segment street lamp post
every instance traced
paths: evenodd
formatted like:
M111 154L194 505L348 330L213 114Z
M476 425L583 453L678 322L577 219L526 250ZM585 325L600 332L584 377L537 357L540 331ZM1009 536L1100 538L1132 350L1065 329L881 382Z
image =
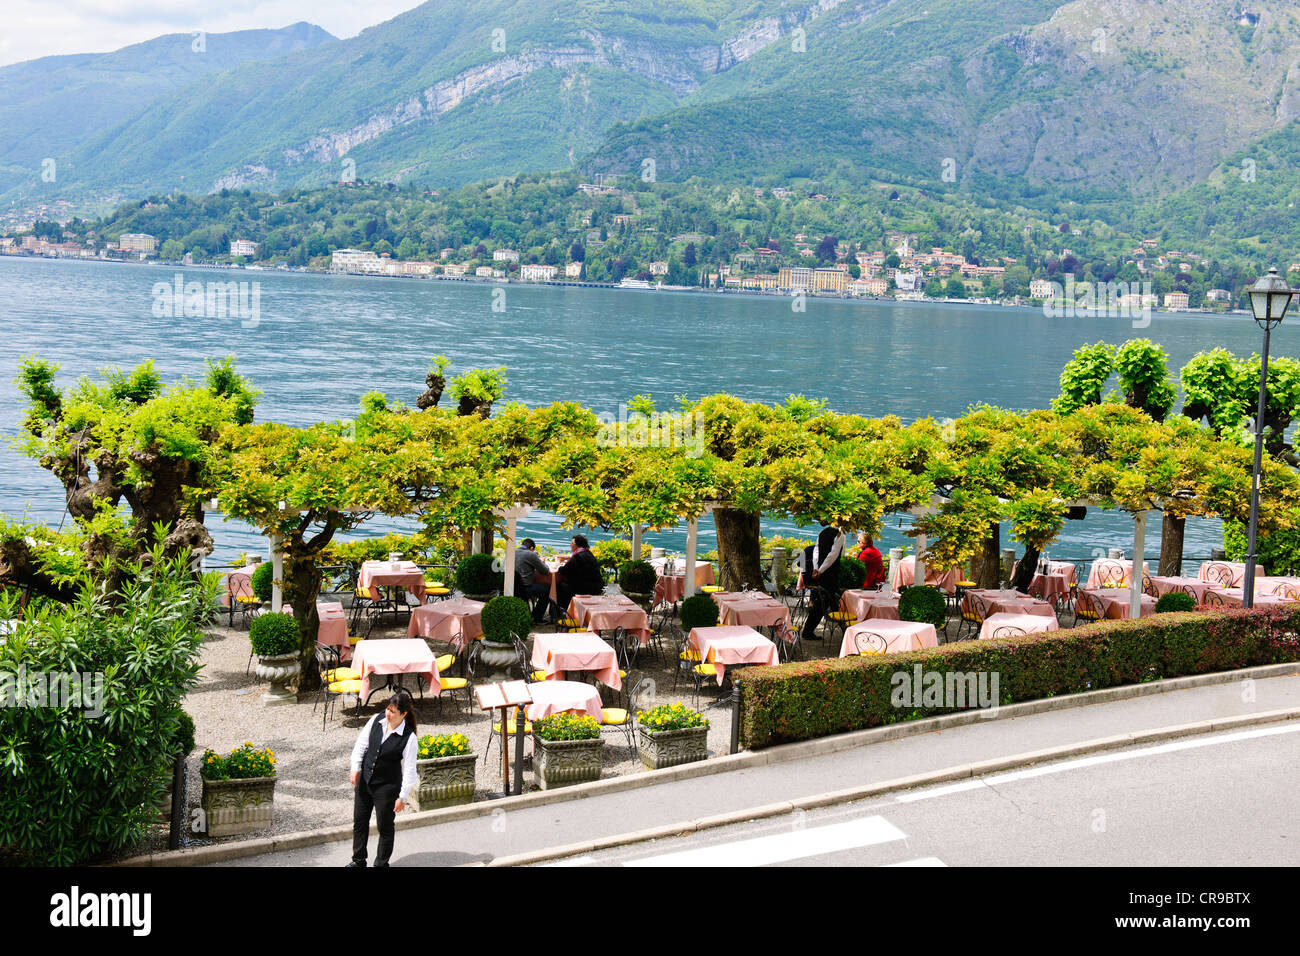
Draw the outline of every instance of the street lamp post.
M1255 448L1252 484L1247 558L1243 581L1243 608L1253 608L1256 562L1258 508L1264 438L1264 421L1270 337L1271 330L1281 322L1289 306L1293 291L1273 267L1267 275L1258 279L1249 291L1252 311L1256 322L1264 331L1260 384L1255 429Z

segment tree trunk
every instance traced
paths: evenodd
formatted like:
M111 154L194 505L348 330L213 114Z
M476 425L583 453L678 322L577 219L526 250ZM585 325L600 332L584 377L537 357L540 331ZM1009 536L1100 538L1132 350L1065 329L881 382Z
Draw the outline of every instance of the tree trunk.
M1017 566L1011 583L1013 588L1023 593L1027 593L1036 571L1041 552L1038 548L1027 545L1025 554L1020 560Z
M722 565L722 586L728 590L742 590L746 586L756 589L763 589L759 535L760 529L760 514L727 508L719 508L712 512L717 530L719 558Z
M980 588L993 589L999 587L1001 579L1000 554L1000 525L995 523L990 526L990 535L984 539L982 553L972 560L972 578Z
M315 649L319 628L319 615L316 603L322 581L322 575L315 561L319 552L328 545L339 525L340 515L332 512L322 520L314 511L303 515L297 528L286 538L282 549L283 557L282 597L285 602L292 605L300 636L300 658L302 665L302 675L299 681L299 692L315 689L319 681L315 660ZM322 523L322 530L308 540L305 536L306 531L316 522Z
M1161 537L1161 549L1158 575L1163 576L1179 577L1182 572L1185 524L1186 520L1185 516L1176 516L1166 511L1163 515Z

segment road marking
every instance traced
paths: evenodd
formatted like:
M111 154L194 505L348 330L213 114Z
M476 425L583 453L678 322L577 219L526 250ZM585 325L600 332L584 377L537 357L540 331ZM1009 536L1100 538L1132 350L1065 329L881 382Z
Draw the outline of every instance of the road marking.
M844 823L796 830L790 832L729 842L700 848L627 861L624 866L725 866L748 867L765 865L905 839L905 834L879 816L870 816Z
M1268 727L1217 736L1183 740L1126 751L1097 755L995 774L982 778L894 796L895 802L908 803L986 787L1117 762L1283 734L1300 733L1300 722L1283 726Z
M567 858L555 861L548 862L542 865L549 867L584 867L598 865L594 856L589 854L580 856Z
M947 867L945 863L936 857L923 857L891 864L887 864L888 867Z

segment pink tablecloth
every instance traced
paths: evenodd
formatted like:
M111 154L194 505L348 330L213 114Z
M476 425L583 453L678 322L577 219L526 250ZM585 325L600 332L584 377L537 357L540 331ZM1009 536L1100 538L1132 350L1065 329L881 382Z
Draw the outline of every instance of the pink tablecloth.
M1213 592L1219 596L1225 606L1241 608L1243 604L1243 589L1239 588L1233 589L1211 588ZM1253 606L1257 608L1285 605L1291 602L1284 598L1270 595L1255 595Z
M423 597L426 587L423 571L413 563L404 561L399 570L393 570L386 561L369 561L362 564L358 585L360 589L368 591L372 599L379 600L381 596L379 589L383 587L402 587L410 591L418 597Z
M1119 583L1126 588L1132 580L1133 561L1103 558L1094 561L1088 576L1086 587L1090 589L1102 587L1106 583ZM1143 575L1149 575L1149 564L1144 561L1142 565Z
M793 632L790 626L790 610L784 603L761 592L742 593L732 592L716 592L712 596L719 607L719 624L723 626L742 625L752 627L776 626L784 641L793 640Z
M857 636L862 633L872 633L879 634L887 641L886 653L903 652L938 646L937 632L934 626L929 624L889 619L877 619L858 623L845 630L839 657L847 657L858 653Z
M1160 576L1156 575L1150 578L1154 589L1158 596L1176 592L1188 593L1197 604L1204 603L1204 595L1207 590L1217 587L1209 582L1189 577L1182 577Z
M703 661L715 664L717 681L720 686L725 678L726 665L753 664L778 665L779 659L776 645L748 626L721 626L691 629L688 639L689 644L698 650Z
M1038 614L1001 613L993 613L984 619L979 635L979 639L987 639L995 637L999 629L1005 627L1017 628L1026 633L1033 633L1059 630L1059 624L1055 616L1046 617Z
M407 634L408 639L418 636L431 640L449 642L459 651L467 643L482 634L481 613L485 603L471 600L462 596L413 608Z
M254 564L229 572L226 576L226 592L219 596L219 601L222 606L230 606L231 596L240 596L253 597L251 586L251 575L259 565Z
M961 571L957 567L941 571L931 565L926 565L925 584L938 587L950 594L955 592L956 582L960 579ZM915 556L906 556L890 569L890 585L896 591L914 583Z
M348 632L348 620L341 604L330 602L317 602L319 622L317 639L320 643L339 647L340 662L348 662L352 655Z
M597 688L590 684L574 681L549 680L528 685L533 702L526 706L527 720L535 721L552 714L568 711L592 716L600 723L603 718L600 694Z
M1002 597L987 598L985 603L986 615L1002 613L1032 615L1055 618L1055 610L1052 604L1022 595L1014 598Z
M844 592L841 601L841 609L852 613L858 621L873 620L899 620L899 599L897 595L884 596L879 592L868 590L856 589Z
M658 573L654 593L654 604L675 603L683 599L685 592L685 576L683 564L679 559L677 563L677 572L672 575L663 575L664 559L657 559L650 562ZM715 585L714 569L711 564L703 563L695 566L696 592L701 587Z
M567 609L568 615L590 630L596 632L611 631L621 626L628 632L636 635L642 644L648 643L651 635L646 612L625 595L576 595Z
M370 693L370 675L416 674L424 677L432 694L437 695L441 690L435 657L426 643L418 639L369 639L360 642L355 646L352 666L362 673L361 698L365 699Z
M1067 596L1071 590L1071 583L1070 576L1064 573L1050 573L1046 575L1037 572L1034 576L1030 585L1030 592L1041 596L1044 600L1051 601Z
M575 671L591 671L600 682L613 689L621 689L616 653L613 648L594 633L588 631L572 633L535 634L531 662L533 667L545 671L549 679L563 679L564 672Z
M1128 589L1114 588L1106 588L1090 589L1086 588L1082 590L1093 598L1100 601L1105 609L1105 617L1115 619L1126 619L1130 617L1130 593ZM1142 594L1140 613L1143 617L1153 614L1156 600L1148 595Z
M1266 595L1272 595L1284 588L1300 596L1300 577L1280 576L1269 577L1265 576L1256 576L1255 581L1255 592L1257 596Z

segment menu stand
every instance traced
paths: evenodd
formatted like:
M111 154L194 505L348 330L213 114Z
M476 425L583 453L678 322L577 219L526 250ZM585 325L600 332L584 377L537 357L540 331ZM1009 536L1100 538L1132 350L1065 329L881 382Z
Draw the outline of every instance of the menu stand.
M522 768L524 728L526 724L526 710L524 705L532 702L532 696L525 681L520 680L477 685L474 690L480 710L500 710L503 796L511 796L509 752L508 745L508 715L511 707L523 712L523 720L517 712L515 734L516 741L515 794L523 794Z

